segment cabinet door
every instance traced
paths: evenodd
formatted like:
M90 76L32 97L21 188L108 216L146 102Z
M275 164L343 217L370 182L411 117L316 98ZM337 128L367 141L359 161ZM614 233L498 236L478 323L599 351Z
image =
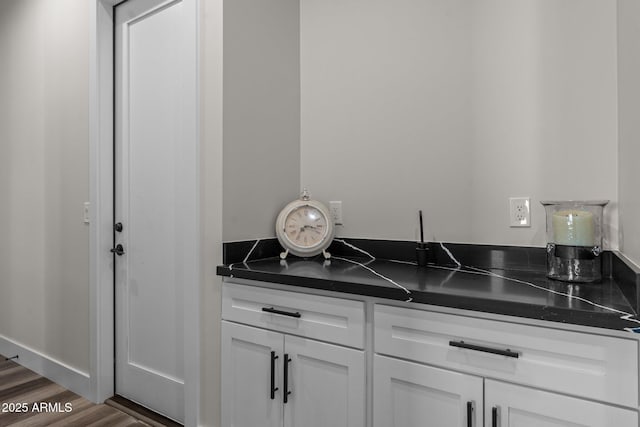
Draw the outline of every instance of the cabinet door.
M284 406L284 427L365 427L365 359L363 351L287 335L285 339L285 351L290 361L282 360L286 365L288 380L287 388L291 392Z
M490 427L609 427L638 427L638 415L636 411L629 410L557 394L491 380L485 380L485 426Z
M284 338L282 334L222 321L222 427L254 427L258 426L273 427L282 427L281 362L283 355L283 348ZM280 388L272 395L272 383L271 379L272 361L272 351L278 358L273 365L274 388Z
M483 378L441 369L393 358L376 355L374 359L374 427L481 427L483 412Z

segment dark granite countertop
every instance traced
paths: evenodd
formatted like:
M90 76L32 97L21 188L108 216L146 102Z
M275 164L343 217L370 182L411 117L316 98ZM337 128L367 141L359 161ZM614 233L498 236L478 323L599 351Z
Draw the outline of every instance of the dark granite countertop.
M325 261L321 256L309 259L292 258L282 261L276 256L253 259L248 256L238 262L230 262L217 268L218 275L338 292L402 301L556 322L618 330L640 331L640 322L636 320L636 308L630 303L621 286L611 276L596 284L572 284L548 279L544 269L540 268L539 251L525 253L526 262L500 262L502 268L491 268L461 262L447 249L448 262L433 262L424 267L419 267L400 253L397 260L382 259L361 251L346 253L335 251L331 261Z

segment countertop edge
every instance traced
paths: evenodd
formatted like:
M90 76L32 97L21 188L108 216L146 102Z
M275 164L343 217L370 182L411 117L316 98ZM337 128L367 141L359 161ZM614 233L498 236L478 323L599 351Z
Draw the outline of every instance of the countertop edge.
M374 286L352 282L338 281L316 278L230 268L229 266L218 266L216 271L219 276L274 283L309 289L328 291L406 302L414 304L437 306L483 313L487 313L557 323L591 327L608 330L623 330L630 326L629 322L622 319L621 315L614 313L590 313L576 310L495 299L478 298L456 295L450 295L431 292L412 293L411 297L401 289Z

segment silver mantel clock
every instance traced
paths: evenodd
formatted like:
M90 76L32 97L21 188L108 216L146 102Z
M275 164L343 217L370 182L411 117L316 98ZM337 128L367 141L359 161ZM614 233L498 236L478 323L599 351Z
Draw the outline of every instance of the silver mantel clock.
M325 259L329 259L330 255L326 250L333 240L335 229L328 210L321 202L311 199L305 189L300 198L286 205L279 214L276 221L276 236L285 251L280 254L280 259L285 259L289 253L302 257L311 257L323 253Z

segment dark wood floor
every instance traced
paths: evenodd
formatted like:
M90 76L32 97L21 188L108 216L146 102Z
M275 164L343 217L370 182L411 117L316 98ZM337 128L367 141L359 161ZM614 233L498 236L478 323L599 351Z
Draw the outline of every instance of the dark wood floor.
M94 404L12 361L6 361L4 357L0 355L0 427L10 426L31 427L41 426L56 427L148 427L149 425L113 407L103 404Z

